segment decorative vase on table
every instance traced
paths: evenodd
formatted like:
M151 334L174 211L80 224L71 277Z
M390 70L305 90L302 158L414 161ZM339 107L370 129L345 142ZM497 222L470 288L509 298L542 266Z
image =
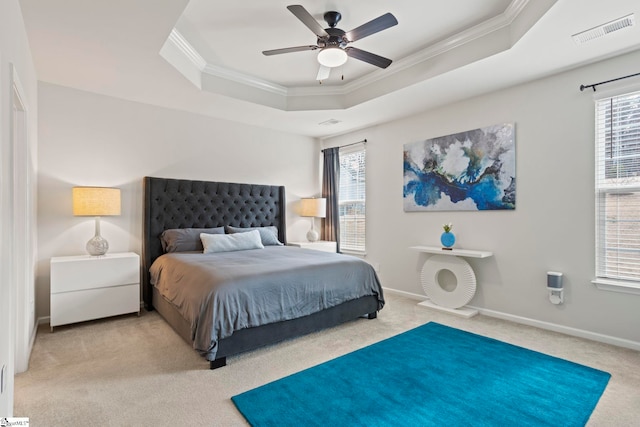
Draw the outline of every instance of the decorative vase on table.
M451 232L445 232L443 233L442 233L440 238L442 245L446 248L451 248L455 243L455 235Z
M451 249L451 248L455 243L455 236L451 231L453 224L451 223L445 223L447 224L443 224L444 233L441 234L441 238L440 239L443 246L443 249Z

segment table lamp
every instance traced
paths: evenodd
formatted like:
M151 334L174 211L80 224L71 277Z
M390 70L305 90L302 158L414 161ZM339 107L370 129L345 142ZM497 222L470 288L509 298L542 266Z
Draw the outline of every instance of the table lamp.
M319 240L319 233L315 229L315 218L326 218L326 198L301 198L301 211L300 215L304 217L311 217L312 228L308 231L307 236L308 241L315 242Z
M119 216L121 213L121 202L120 189L115 188L97 187L74 187L72 190L73 206L73 212L74 216L95 216L95 236L87 242L86 248L88 253L93 256L98 256L105 255L109 247L107 240L100 235L100 216Z

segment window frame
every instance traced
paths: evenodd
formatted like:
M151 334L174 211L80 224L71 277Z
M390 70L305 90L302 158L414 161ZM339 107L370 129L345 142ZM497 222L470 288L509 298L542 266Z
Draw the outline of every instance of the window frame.
M364 157L364 187L363 191L364 197L362 201L363 206L362 210L361 219L356 214L355 222L364 221L364 233L357 239L361 239L363 243L359 247L345 246L346 240L344 235L345 229L342 217L344 216L339 213L340 229L340 252L343 253L364 256L366 256L366 195L367 191L366 180L366 165L367 161L366 146L364 143L357 143L346 147L341 147L339 151L340 164L340 186L338 189L338 210L340 213L343 202L341 199L340 194L342 187L342 162L345 156L352 155L359 153L363 153ZM351 201L358 201L361 199L355 199Z
M602 290L636 294L640 294L640 280L623 277L619 274L608 274L605 257L607 247L606 240L606 218L602 218L604 214L604 199L607 195L625 193L640 194L640 180L631 184L625 183L606 183L606 164L607 148L601 146L612 142L607 138L606 125L606 115L604 123L604 133L600 123L600 103L609 102L617 97L634 96L640 97L640 87L631 87L627 86L615 90L603 92L594 97L594 139L595 177L594 181L595 203L595 277L591 282ZM636 125L640 131L640 119ZM640 157L640 147L636 152ZM633 151L633 156L637 154ZM613 156L612 152L608 153Z

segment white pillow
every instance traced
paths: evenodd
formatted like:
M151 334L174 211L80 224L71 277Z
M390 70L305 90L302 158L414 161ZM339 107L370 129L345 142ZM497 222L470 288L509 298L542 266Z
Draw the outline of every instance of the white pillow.
M203 253L211 253L237 251L253 249L263 249L264 247L261 240L260 234L258 230L254 230L246 233L228 234L211 234L201 233L200 236L204 249Z

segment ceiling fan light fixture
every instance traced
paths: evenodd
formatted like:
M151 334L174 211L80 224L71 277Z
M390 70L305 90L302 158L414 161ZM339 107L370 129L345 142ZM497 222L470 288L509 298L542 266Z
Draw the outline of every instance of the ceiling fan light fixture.
M320 64L326 67L333 68L338 67L346 63L348 57L346 52L342 49L337 47L328 47L322 49L318 54L317 59Z

